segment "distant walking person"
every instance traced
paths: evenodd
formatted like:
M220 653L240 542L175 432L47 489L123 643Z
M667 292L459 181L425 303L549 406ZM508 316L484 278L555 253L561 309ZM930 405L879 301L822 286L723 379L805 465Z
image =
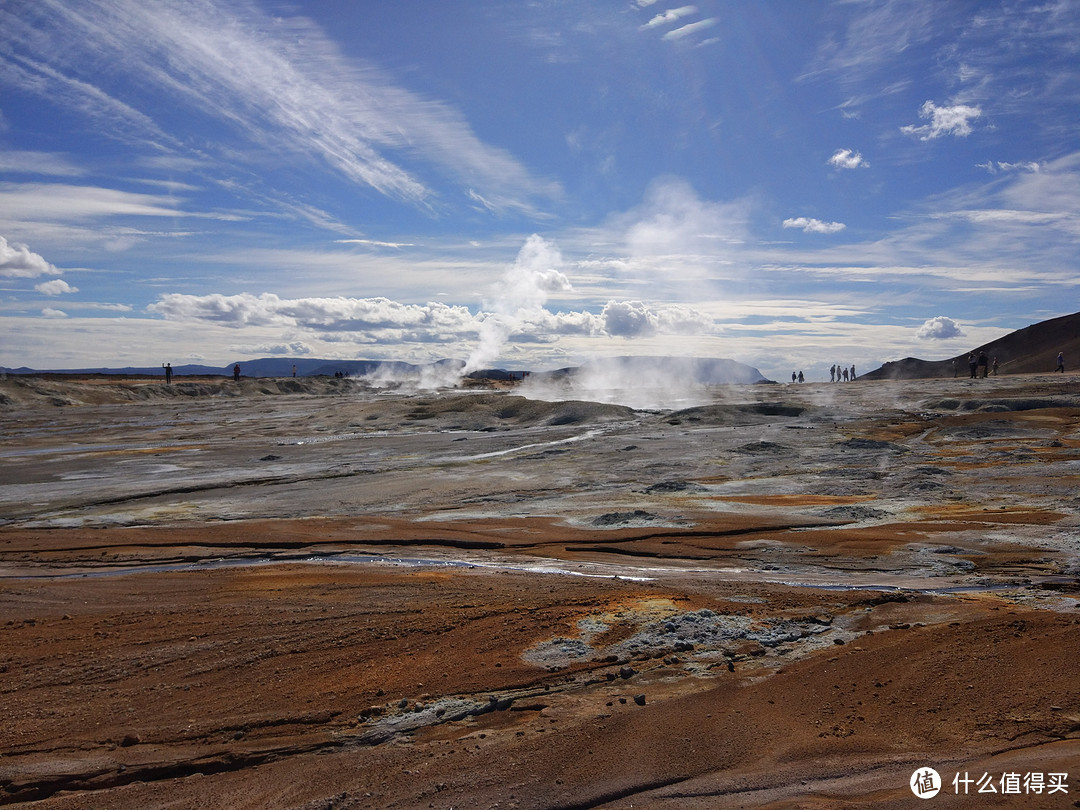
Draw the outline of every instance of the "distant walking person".
M1057 367L1055 371L1063 373L1064 371L1064 361L1063 352L1059 352L1057 356Z
M830 369L830 382L835 382L836 374L836 368L835 363Z
M976 356L973 352L968 354L968 361L970 374L970 378L977 378L977 360Z
M804 375L802 371L798 371L798 382L802 384L805 380Z
M172 373L171 363L165 363L164 366L165 374L165 378L166 384L171 384L173 371Z
M995 377L998 375L999 363L998 358L995 356L992 362L992 373Z
M293 364L292 367L292 376L294 379L297 375L297 368L295 364Z
M853 364L850 370L850 378L853 382L856 378L856 372L855 365Z
M795 383L797 379L797 374L794 370L791 375L792 384L793 383Z
M981 369L981 377L986 378L988 374L988 363L989 365L988 357L984 351L980 351L977 362L978 365Z
M240 367L237 363L233 368L233 375L234 381L239 382L240 378L241 371Z
M848 382L849 380L849 373L847 368L843 368L842 371L842 377L844 382Z

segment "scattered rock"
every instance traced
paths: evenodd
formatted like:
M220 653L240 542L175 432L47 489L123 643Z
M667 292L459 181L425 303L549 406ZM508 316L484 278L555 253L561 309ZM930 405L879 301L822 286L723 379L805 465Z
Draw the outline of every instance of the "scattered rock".
M607 513L596 518L592 521L592 525L599 526L613 526L624 525L639 522L649 522L661 520L659 516L644 510L638 509L628 512L617 512Z
M758 441L742 445L734 450L738 453L751 455L766 454L775 455L778 454L787 454L793 452L791 448L777 443L766 441Z
M649 494L660 494L686 492L702 492L707 491L705 487L699 484L693 482L678 480L657 483L646 488L645 492Z

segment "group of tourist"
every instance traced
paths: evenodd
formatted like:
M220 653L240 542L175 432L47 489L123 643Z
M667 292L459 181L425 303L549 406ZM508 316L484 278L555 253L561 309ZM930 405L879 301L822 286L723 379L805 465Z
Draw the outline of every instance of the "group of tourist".
M835 364L830 369L830 382L842 382L854 381L856 378L856 371L854 363L849 369Z
M979 351L977 356L974 352L968 354L968 360L970 375L972 379L980 377L984 378L988 376L988 371L992 370L993 375L997 377L999 366L998 358L994 357L991 364L985 351ZM956 375L955 360L954 362L954 378Z

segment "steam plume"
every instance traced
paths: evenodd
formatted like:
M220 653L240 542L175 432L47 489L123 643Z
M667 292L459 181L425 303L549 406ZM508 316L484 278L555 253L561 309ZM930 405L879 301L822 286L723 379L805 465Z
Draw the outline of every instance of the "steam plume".
M550 292L571 290L570 282L559 268L563 265L562 256L556 245L533 233L526 241L515 260L492 290L492 300L486 303L479 330L479 343L467 359L462 373L466 374L490 366L498 359L504 346L511 336L532 317L541 314Z

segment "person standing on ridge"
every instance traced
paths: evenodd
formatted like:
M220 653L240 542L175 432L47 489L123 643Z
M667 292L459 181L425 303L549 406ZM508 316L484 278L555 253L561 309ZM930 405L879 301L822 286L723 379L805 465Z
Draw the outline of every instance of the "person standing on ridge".
M165 378L166 384L171 384L172 378L172 373L171 363L164 364Z
M984 351L980 351L978 357L977 363L981 370L981 377L986 378L988 374L988 363L989 365L988 357Z
M1064 361L1063 352L1059 352L1057 356L1057 367L1055 371L1063 373L1064 371Z
M968 361L970 374L970 378L977 378L977 360L975 355L973 352L968 354Z
M240 367L237 363L233 368L233 377L235 382L239 382L240 378L241 371Z

